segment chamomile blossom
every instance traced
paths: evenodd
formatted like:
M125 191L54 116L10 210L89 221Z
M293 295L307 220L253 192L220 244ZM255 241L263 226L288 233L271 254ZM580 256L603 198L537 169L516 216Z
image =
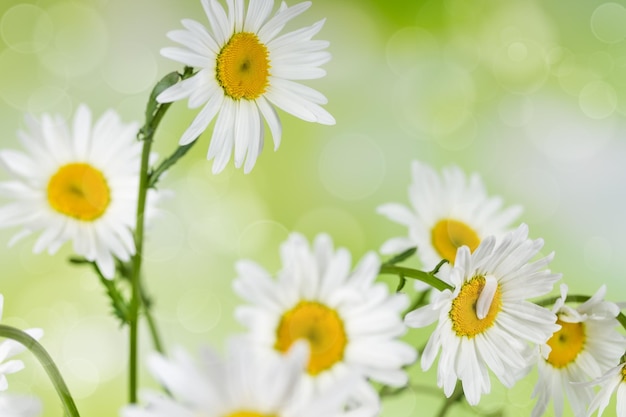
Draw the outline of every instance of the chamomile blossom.
M275 107L306 121L330 125L335 123L334 118L319 105L327 103L327 99L319 92L296 81L324 77L325 71L319 67L330 60L326 41L312 39L322 28L324 20L303 28L279 35L287 23L310 7L311 2L299 3L289 7L283 2L273 15L274 0L250 0L246 10L243 0L227 0L228 12L215 0L201 0L210 27L209 31L199 22L188 19L181 20L185 29L168 32L168 37L183 46L162 48L161 55L199 70L193 76L165 90L156 99L161 102L171 102L187 98L189 108L203 107L180 139L180 146L195 141L217 115L207 156L209 160L214 159L213 172L217 173L223 170L233 154L236 168L241 167L245 159L244 172L248 173L253 168L264 143L264 118L272 134L275 150L280 144L282 129Z
M406 314L405 321L409 327L420 328L438 321L436 328L431 335L421 358L422 369L426 370L431 367L440 349L437 383L448 397L452 394L458 379L462 382L465 395L470 404L477 405L482 394L490 392L491 385L488 370L492 371L505 386L510 387L524 374L532 360L532 349L529 343L545 343L557 328L554 312L525 300L548 293L560 276L545 269L553 255L528 263L537 254L543 245L542 239L529 240L527 228L524 224L514 231L507 233L497 245L495 237L484 238L472 253L466 245L459 248L456 254L454 265L450 271L450 280L454 289L435 294L429 304Z
M140 396L144 405L129 405L122 410L123 417L272 417L373 417L375 410L363 408L349 412L344 412L350 385L352 381L350 375L319 395L306 390L303 384L302 372L307 360L308 350L306 344L295 345L285 356L272 352L260 353L244 338L236 337L229 340L226 360L222 359L210 349L204 349L201 353L201 360L198 365L183 349L178 349L170 359L155 353L148 360L148 367L153 376L167 389L170 395L147 391L141 392Z
M539 347L538 371L539 378L532 395L538 399L531 416L536 417L543 415L552 397L555 417L563 416L564 402L564 393L576 417L583 416L593 397L593 389L587 382L598 377L617 364L625 349L625 338L615 329L618 325L616 317L619 313L619 308L616 304L604 300L606 289L604 285L590 299L574 308L565 304L567 296L567 286L561 285L561 296L554 305L553 310L557 317L557 323L560 327L547 342Z
M599 378L593 381L593 385L599 385L600 389L590 403L587 417L591 417L597 410L597 416L601 417L609 403L612 396L616 394L616 413L617 417L626 417L626 363L622 362L617 366L613 367L606 372Z
M20 141L26 151L0 150L0 163L11 176L12 180L0 182L0 195L12 201L0 208L0 227L22 226L22 230L14 238L10 244L32 232L41 232L34 246L34 252L39 253L46 249L53 255L66 241L72 241L75 253L95 262L105 277L112 278L115 270L114 257L126 262L135 252L132 230L135 224L141 145L135 138L138 127L136 123L124 124L114 110L107 111L92 125L92 113L84 104L76 110L71 126L60 116L43 115L39 121L27 116L27 131L18 132Z
M8 387L8 383L6 375L16 373L25 367L21 360L9 359L27 349L23 345L11 339L7 339L0 343L0 391L5 391ZM43 330L36 328L23 330L32 337L39 340L43 335ZM0 293L0 320L2 317L4 299L3 295ZM0 400L0 405L1 405L3 400ZM0 415L5 416L1 412Z
M298 340L306 340L310 346L311 355L306 368L306 381L315 391L326 387L349 372L357 372L360 377L352 395L356 403L378 405L378 395L367 381L368 378L392 386L404 386L408 378L402 367L416 360L416 350L397 338L406 331L400 314L408 305L408 298L403 294L390 295L386 284L375 282L380 266L379 258L372 252L367 253L351 273L351 256L344 247L335 251L331 239L325 234L318 235L311 248L304 236L293 232L281 247L282 269L275 280L262 267L250 261L239 261L236 266L238 276L234 283L235 291L251 304L236 308L236 317L248 328L251 341L262 349L285 352Z
M443 259L454 262L458 248L465 245L473 252L485 237L492 236L499 237L509 230L512 223L521 213L521 208L517 205L502 210L502 198L488 196L484 185L479 175L475 173L468 177L458 166L445 167L440 175L429 166L414 160L411 166L412 182L407 190L411 208L399 203L388 203L378 207L377 211L391 220L409 228L407 236L391 238L383 244L380 251L384 254L393 254L401 252L412 247L418 247L417 254L425 270L431 270ZM445 281L449 266L444 264L440 275Z

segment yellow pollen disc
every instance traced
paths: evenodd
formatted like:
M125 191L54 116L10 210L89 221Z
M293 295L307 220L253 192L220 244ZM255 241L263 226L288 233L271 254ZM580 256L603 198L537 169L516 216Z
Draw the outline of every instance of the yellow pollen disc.
M492 326L499 311L502 305L500 287L497 288L488 312L484 319L479 319L476 312L476 305L479 297L485 285L486 279L482 276L477 276L464 283L457 297L453 300L449 316L452 322L452 328L459 337L465 336L471 338L485 331Z
M562 325L561 329L554 333L547 343L552 349L546 361L556 368L562 368L567 366L575 360L584 347L586 337L584 323L574 323L564 322L557 318L557 324Z
M228 96L234 99L245 99L252 100L257 98L265 92L268 82L270 63L267 47L261 43L255 33L241 32L233 35L217 56L216 74L218 82Z
M278 416L272 415L264 414L257 412L244 410L242 411L238 411L227 415L224 417L276 417Z
M277 340L274 348L285 353L297 339L305 339L309 342L311 353L307 368L308 374L315 375L330 368L336 363L342 360L347 342L347 338L342 321L335 310L331 309L324 305L313 301L301 301L292 309L286 312L282 317L277 329Z
M442 219L433 228L431 234L432 243L437 252L442 258L447 260L451 263L455 261L457 249L462 246L468 246L471 253L477 248L480 242L480 239L475 231L470 227L464 223L453 219Z
M626 382L626 365L624 365L621 370L622 377L622 381L625 382Z
M104 214L110 202L110 191L104 175L98 170L86 163L71 163L61 167L51 178L47 187L47 199L53 209L63 214L76 219L86 221L91 221L95 220Z

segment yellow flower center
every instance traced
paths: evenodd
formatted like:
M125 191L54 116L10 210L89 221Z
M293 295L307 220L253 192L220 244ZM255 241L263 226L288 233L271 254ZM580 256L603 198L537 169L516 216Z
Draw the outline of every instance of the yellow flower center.
M547 343L552 349L546 361L556 368L562 368L567 366L575 360L584 347L586 337L584 323L571 323L562 321L558 318L556 324L561 325L561 329L554 333Z
M218 54L216 72L218 82L228 96L234 99L243 99L251 100L256 99L264 93L268 84L269 70L270 66L269 55L267 48L254 33L241 32L233 35L227 43Z
M47 199L53 209L63 214L76 219L86 221L91 221L95 220L104 214L110 202L110 191L103 173L86 163L71 163L61 167L51 178L47 187Z
M225 416L226 417L278 417L274 415L263 414L258 412L245 410L241 410L243 411L237 411L233 413L231 413Z
M622 377L622 381L625 382L626 382L626 364L622 367L621 371Z
M468 246L472 253L480 243L480 239L475 231L470 227L464 223L453 219L442 219L433 228L431 234L432 244L441 257L453 264L456 257L457 249L462 246Z
M336 363L342 360L347 342L347 338L342 321L336 311L322 304L312 301L301 301L292 309L286 312L282 317L277 329L277 340L274 348L285 353L297 339L306 339L310 346L310 358L307 368L308 374L315 375L330 368Z
M485 331L492 326L498 313L501 309L501 294L499 284L496 289L488 309L485 316L480 319L477 310L477 303L486 283L485 277L481 276L477 276L464 283L457 297L453 300L449 316L452 322L452 328L459 337L465 336L471 338Z

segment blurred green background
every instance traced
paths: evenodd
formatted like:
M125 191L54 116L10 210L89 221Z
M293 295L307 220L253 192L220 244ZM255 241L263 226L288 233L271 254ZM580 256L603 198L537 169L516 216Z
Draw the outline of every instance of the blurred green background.
M273 152L269 139L251 175L230 167L215 177L205 156L210 135L206 133L188 156L161 183L176 194L163 204L163 216L149 228L144 267L156 317L168 346L181 345L194 352L203 343L220 349L229 334L244 330L231 317L239 302L231 290L235 260L250 257L275 272L279 267L278 246L292 230L312 236L327 231L339 246L349 247L355 261L390 237L406 233L404 229L374 213L377 206L390 201L406 203L410 161L417 158L438 168L452 163L482 175L491 194L502 195L507 204L521 204L533 238L545 238L544 253L557 252L551 269L562 273L572 292L591 294L605 282L611 301L625 300L626 206L626 3L594 0L495 1L481 0L314 0L312 8L293 22L294 29L326 17L326 25L316 38L330 40L333 60L325 66L329 76L306 83L327 95L337 126L312 125L281 113L285 133L279 151ZM159 48L174 45L164 36L167 31L181 28L180 19L191 18L207 23L198 0L115 0L33 1L4 0L0 1L0 147L19 148L16 131L23 126L23 113L54 112L69 118L79 103L88 103L96 116L113 106L126 121L141 120L150 88L163 74L181 67L159 56ZM103 289L90 270L68 265L68 244L56 256L32 255L33 238L1 251L0 291L5 297L4 324L45 328L43 343L60 366L84 416L114 416L126 399L126 333L110 315ZM528 416L534 403L529 397L537 375L533 373L508 392L494 380L494 389L474 410L460 404L449 414L455 416L485 415L503 408L505 416ZM44 399L44 417L60 416L62 411L44 371L25 353L26 369L10 378L11 392L34 393ZM425 389L419 388L385 401L383 416L433 416L443 399ZM155 150L168 155L196 113L179 102L171 108L158 135ZM416 385L435 387L435 372L424 374L413 368ZM411 332L407 338L417 345L426 341L427 331ZM0 230L0 244L6 243L16 230ZM142 373L141 386L155 386L149 375ZM147 352L151 345L144 330L141 347ZM614 401L604 416L615 416Z

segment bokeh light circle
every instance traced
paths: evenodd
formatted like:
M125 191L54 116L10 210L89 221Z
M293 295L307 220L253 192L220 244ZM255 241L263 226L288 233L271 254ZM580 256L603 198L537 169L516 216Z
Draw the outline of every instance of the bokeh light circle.
M373 194L381 185L385 172L385 159L379 146L368 136L359 134L348 134L330 139L322 150L319 160L319 174L322 182L327 190L337 197L346 200L357 200Z
M616 110L618 101L616 93L613 87L609 84L600 80L594 80L587 84L582 90L579 96L579 104L582 111L589 117L595 119L603 119L611 115Z
M50 46L39 53L41 63L52 72L65 76L81 76L97 68L105 58L108 49L109 35L105 22L95 9L79 2L62 2L56 4L48 9L48 14L55 28Z
M626 8L620 4L612 2L608 2L598 6L594 11L591 17L591 28L596 38L603 42L611 44L618 43L626 38Z
M35 53L41 51L49 44L53 30L53 25L51 20L47 13L39 7L29 4L17 4L4 13L0 22L0 34L3 40L9 48L21 53Z
M447 60L426 62L403 77L398 78L394 92L395 112L402 126L419 137L425 135L444 135L449 134L462 127L472 113L476 94L474 81L463 67Z
M135 94L147 90L156 82L157 74L157 63L154 55L146 45L126 41L115 46L115 53L110 56L103 69L103 77L109 86L120 93L127 94Z

